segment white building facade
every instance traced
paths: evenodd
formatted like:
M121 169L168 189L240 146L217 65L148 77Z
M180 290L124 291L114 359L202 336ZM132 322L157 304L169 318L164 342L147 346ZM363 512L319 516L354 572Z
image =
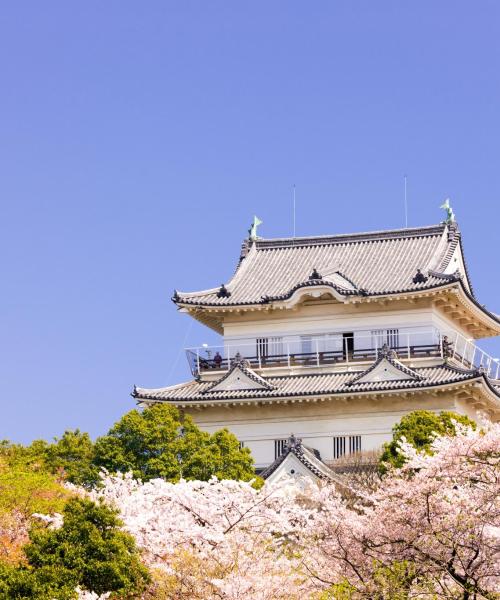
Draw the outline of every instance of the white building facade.
M142 407L158 402L171 403L192 416L201 428L211 432L226 426L252 451L258 470L267 467L284 452L286 440L293 434L329 462L354 452L376 449L391 438L392 427L407 413L417 409L457 411L476 419L480 410L496 421L500 414L500 374L498 362L479 349L475 340L500 334L500 318L478 302L472 289L463 253L460 232L455 222L428 227L345 235L282 239L250 238L244 241L238 267L232 279L221 287L194 293L175 292L173 299L179 309L221 334L220 347L187 349L193 381L160 389L134 388L133 396Z

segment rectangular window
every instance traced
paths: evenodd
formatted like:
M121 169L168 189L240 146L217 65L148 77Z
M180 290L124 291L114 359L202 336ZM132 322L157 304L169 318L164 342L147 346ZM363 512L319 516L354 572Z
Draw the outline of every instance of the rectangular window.
M268 342L269 356L279 356L283 354L283 337L270 337Z
M268 356L268 338L257 338L256 341L256 352L258 357L264 358Z
M311 354L312 352L312 336L306 335L308 336L301 336L301 353L304 354Z
M380 329L371 331L372 343L372 347L377 350L383 347L386 343L388 347L394 349L399 349L399 329Z
M261 358L265 358L284 354L283 353L283 337L276 337L264 338L256 338L256 348L257 356Z
M275 452L275 459L276 459L281 456L285 451L287 439L278 439L274 440Z
M346 436L335 436L333 439L333 455L334 459L340 458L345 455L346 445Z
M361 437L360 435L357 435L353 436L349 436L349 453L351 454L356 453L361 451Z
M372 347L377 350L381 348L384 344L385 343L384 334L384 330L372 330L371 333L372 343Z
M399 330L397 329L388 329L387 331L387 335L386 337L388 346L393 349L398 349L399 347Z
M353 454L361 451L361 435L356 435L352 436L333 436L333 458L338 459L348 454Z

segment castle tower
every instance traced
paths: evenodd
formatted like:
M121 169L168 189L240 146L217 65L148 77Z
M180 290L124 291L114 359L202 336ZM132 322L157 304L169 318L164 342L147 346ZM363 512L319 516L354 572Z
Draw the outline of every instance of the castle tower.
M237 270L229 282L217 288L191 293L175 292L173 300L179 309L222 335L220 347L187 349L193 381L159 389L134 388L133 396L142 407L159 402L173 404L191 415L201 427L211 432L227 426L251 450L259 470L270 465L286 450L286 443L292 432L329 462L350 453L378 448L391 438L391 428L404 415L416 409L456 411L476 419L480 410L496 421L500 414L500 374L498 362L477 347L474 340L500 334L500 319L477 301L469 278L458 227L452 220L435 226L345 235L276 239L259 239L254 230L244 243Z

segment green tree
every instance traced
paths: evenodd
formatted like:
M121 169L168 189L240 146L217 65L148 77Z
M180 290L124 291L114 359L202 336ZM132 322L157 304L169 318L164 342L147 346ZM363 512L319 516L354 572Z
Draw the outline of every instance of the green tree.
M77 429L73 431L68 430L59 438L55 438L53 443L47 446L44 452L44 461L51 473L61 473L67 481L79 485L93 483L99 480L99 469L93 464L94 452L94 445L88 433L82 432Z
M73 431L68 430L59 438L55 438L52 443L42 440L36 440L27 446L12 443L6 440L0 442L0 458L12 467L16 465L21 465L31 470L38 470L48 472L77 485L95 483L99 478L99 469L93 465L93 443L89 435L77 429Z
M380 466L382 473L386 472L388 464L398 468L403 466L405 459L403 455L399 453L399 443L403 437L418 450L430 453L430 448L435 435L456 435L456 430L454 422L475 428L475 423L466 416L452 412L444 411L437 414L431 411L421 410L412 412L402 418L393 428L393 437L392 441L384 445L384 450L380 458Z
M94 466L113 472L132 472L134 476L145 481L154 478L161 478L175 482L181 478L207 480L214 475L220 478L247 480L254 478L253 460L248 449L239 447L237 438L227 430L220 430L212 435L199 429L190 416L181 414L176 408L165 404L157 404L142 411L132 410L121 418L105 436L97 439L94 448Z
M147 569L141 564L139 553L131 536L120 529L121 524L115 511L102 504L97 504L83 498L71 498L63 511L64 523L61 528L54 530L38 527L31 528L30 542L24 549L29 564L13 569L4 568L0 573L0 589L7 593L6 598L56 598L60 600L76 597L74 591L77 586L100 594L111 591L115 598L137 597L150 581Z

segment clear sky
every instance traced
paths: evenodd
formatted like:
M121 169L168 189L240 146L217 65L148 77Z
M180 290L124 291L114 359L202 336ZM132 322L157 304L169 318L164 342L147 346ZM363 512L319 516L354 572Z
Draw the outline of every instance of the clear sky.
M234 269L242 240L255 213L265 222L260 231L265 238L292 234L292 185L297 184L297 235L340 233L404 226L403 177L407 173L410 226L435 224L444 217L438 206L450 195L464 237L466 254L479 301L500 313L498 250L500 182L500 3L496 0L336 1L166 1L90 0L75 2L45 0L0 3L0 191L1 213L0 375L1 395L0 436L25 442L38 437L49 438L75 426L98 436L135 403L129 395L134 383L148 388L176 383L189 377L183 346L215 341L216 336L177 312L170 299L174 287L184 291L203 289L227 281ZM481 345L500 357L500 340L489 340Z

